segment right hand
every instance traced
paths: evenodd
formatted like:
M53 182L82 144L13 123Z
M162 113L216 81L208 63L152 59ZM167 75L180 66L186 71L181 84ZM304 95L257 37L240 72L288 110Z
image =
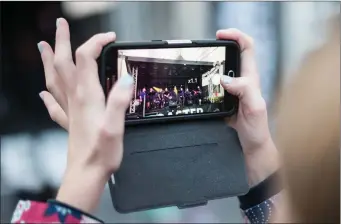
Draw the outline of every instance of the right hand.
M253 42L252 38L236 29L229 29L225 30L219 30L217 33L217 38L220 39L233 40L237 41L241 49L241 76L235 79L225 75L221 79L221 83L225 90L239 98L239 109L237 114L235 115L228 121L229 125L237 131L246 160L250 185L252 186L257 184L264 179L278 168L277 150L274 146L269 130L266 103L261 93L260 85L260 81L256 65Z

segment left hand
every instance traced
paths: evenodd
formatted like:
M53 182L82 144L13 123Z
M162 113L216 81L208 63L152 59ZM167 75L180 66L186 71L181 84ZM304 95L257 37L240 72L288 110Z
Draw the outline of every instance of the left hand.
M110 93L106 105L104 93L99 80L98 69L96 61L105 45L115 40L115 33L104 33L95 35L76 50L76 64L72 59L69 26L65 19L59 18L57 23L55 53L47 42L40 42L38 46L42 57L45 73L47 87L50 92L45 91L40 94L47 108L52 119L69 131L68 158L67 169L57 199L87 211L93 210L110 175L119 168L123 154L123 141L125 112L132 97L133 87L133 80L131 76L125 75L117 81Z

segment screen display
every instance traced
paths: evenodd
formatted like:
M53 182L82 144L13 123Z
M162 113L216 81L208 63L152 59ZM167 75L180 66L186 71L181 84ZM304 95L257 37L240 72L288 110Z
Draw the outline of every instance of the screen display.
M117 55L117 73L111 78L107 80L107 86L111 86L114 81L125 75L131 75L134 80L134 87L133 98L127 111L126 120L153 118L153 117L184 116L196 114L215 113L223 112L224 108L224 90L220 84L220 78L224 73L225 69L226 47L222 46L217 47L177 48L145 49L140 49L118 50Z

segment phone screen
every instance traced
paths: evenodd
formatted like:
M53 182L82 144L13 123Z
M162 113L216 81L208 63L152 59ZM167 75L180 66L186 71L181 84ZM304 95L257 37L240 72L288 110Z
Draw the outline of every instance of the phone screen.
M167 118L177 116L187 116L211 114L225 112L230 109L226 104L229 99L226 96L227 92L223 88L220 83L221 75L236 76L233 70L226 71L226 53L226 46L216 46L214 47L165 48L151 49L120 49L116 50L115 58L117 71L113 73L111 77L107 75L107 93L118 78L127 75L131 75L134 80L134 87L133 96L126 114L126 120L148 119L157 117L160 118Z

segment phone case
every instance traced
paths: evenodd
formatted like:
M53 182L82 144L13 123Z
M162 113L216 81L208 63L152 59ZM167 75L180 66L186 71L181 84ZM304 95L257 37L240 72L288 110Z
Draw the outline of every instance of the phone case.
M213 117L202 119L179 120L175 119L170 122L157 122L126 125L124 140L124 151L123 160L120 168L108 181L113 204L116 210L121 213L125 213L170 206L176 206L180 208L185 208L204 205L210 200L241 195L247 193L249 189L242 150L236 131L226 125L223 117ZM104 89L105 83L103 58L106 50L115 46L127 49L142 46L147 48L170 47L186 47L194 43L198 46L222 45L221 41L210 40L212 41L191 41L191 43L184 41L158 41L139 43L110 43L103 51L99 61L100 79Z

